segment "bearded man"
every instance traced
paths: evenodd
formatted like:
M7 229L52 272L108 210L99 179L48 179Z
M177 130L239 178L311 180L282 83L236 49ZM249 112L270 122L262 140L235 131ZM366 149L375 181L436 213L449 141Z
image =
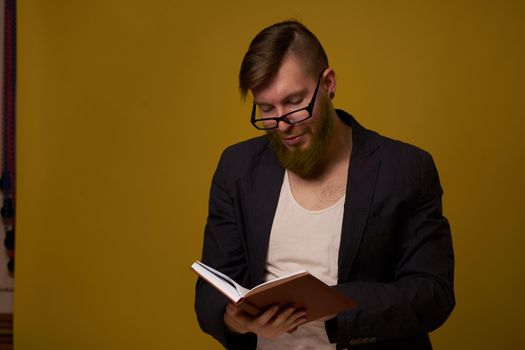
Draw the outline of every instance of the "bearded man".
M201 279L197 282L195 308L201 328L230 349L343 349L353 347L365 349L431 349L428 333L443 324L455 306L453 286L453 251L449 225L442 213L442 190L432 157L426 152L414 146L387 138L364 128L347 112L334 108L332 103L336 90L336 76L318 39L301 23L292 20L275 24L261 31L252 41L242 63L239 76L240 90L244 98L250 92L254 99L251 116L251 124L267 134L229 147L223 153L213 178L201 261L249 288L299 269L304 269L354 300L358 307L324 320L305 323L305 311L289 306L271 306L256 317L246 313L231 303L219 292Z

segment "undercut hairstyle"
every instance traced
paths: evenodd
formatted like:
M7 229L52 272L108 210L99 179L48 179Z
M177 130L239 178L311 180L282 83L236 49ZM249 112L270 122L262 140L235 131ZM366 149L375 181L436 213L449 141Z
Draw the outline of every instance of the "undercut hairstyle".
M301 63L307 73L312 75L316 79L323 69L328 68L328 58L321 44L315 35L301 23L293 19L274 24L264 29L255 36L250 45L243 59L240 70L239 77L239 88L242 98L245 99L248 91L262 87L271 82L276 75L284 59L290 54Z

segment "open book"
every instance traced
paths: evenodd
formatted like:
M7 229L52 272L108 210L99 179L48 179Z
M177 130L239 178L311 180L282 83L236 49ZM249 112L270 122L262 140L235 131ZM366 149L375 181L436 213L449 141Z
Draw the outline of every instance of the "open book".
M191 265L192 270L222 293L235 304L252 315L257 315L271 305L291 305L305 309L308 321L316 320L335 313L350 309L355 307L355 302L315 277L305 270L298 271L261 284L249 290L236 283L233 279L201 262L197 261Z

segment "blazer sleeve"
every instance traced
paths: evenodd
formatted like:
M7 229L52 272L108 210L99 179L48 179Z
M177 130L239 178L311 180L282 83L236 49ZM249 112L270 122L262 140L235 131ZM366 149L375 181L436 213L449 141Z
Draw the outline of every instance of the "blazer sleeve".
M428 333L441 325L448 317L455 305L453 286L453 278L454 258L449 223L442 213L442 190L436 168L430 154L420 150L418 157L419 180L415 190L416 195L407 203L402 203L403 210L396 228L396 240L393 264L393 280L384 283L364 280L341 283L336 288L355 300L358 306L355 310L342 313L327 323L327 330L330 338L340 343L347 343L353 338L372 337L378 341L399 338L406 338Z
M239 214L235 209L235 199L234 192L235 186L233 177L227 173L225 169L232 169L231 164L234 160L225 150L214 174L210 191L208 217L205 229L202 256L202 262L226 274L241 284L246 274L246 265L244 249L239 226ZM195 309L199 324L202 330L215 338L227 349L256 349L256 336L252 334L241 335L232 333L226 328L223 319L227 302L227 298L199 277L196 284Z

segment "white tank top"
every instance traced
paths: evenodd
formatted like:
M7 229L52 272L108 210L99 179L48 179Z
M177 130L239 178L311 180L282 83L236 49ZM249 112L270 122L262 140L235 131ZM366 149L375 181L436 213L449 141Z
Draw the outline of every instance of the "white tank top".
M316 211L306 210L293 198L286 170L279 200L271 231L266 268L265 280L271 280L288 273L303 269L307 270L321 280L329 285L336 285L338 276L338 256L343 218L345 195L330 207ZM302 350L310 349L321 350L336 349L335 344L330 344L325 331L324 321L314 321L301 326L292 334L285 334L275 339L264 339L259 336L257 350L271 349Z

